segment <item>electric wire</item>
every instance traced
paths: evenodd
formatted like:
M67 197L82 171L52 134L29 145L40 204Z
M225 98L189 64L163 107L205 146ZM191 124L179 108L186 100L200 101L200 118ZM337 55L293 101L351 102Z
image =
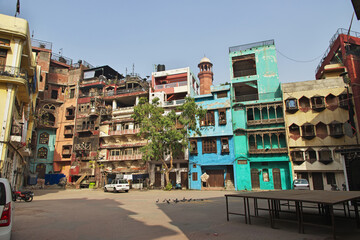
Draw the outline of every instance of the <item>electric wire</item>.
M312 62L320 58L324 55L325 51L320 55L317 57L310 60L297 60L289 57L282 53L277 49L275 50L281 55L289 60L300 63L305 63Z

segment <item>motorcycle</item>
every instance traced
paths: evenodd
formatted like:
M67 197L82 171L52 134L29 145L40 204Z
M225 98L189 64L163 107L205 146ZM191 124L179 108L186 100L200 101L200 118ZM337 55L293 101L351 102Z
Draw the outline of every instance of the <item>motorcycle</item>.
M34 193L31 191L13 191L13 201L20 200L20 201L23 200L26 202L31 202L33 199Z

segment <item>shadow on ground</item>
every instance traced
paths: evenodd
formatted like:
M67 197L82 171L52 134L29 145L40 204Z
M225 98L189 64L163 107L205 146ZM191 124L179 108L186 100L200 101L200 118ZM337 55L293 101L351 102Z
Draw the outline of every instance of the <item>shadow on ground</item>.
M54 240L59 239L85 239L89 240L110 239L157 239L162 237L165 239L171 239L175 232L164 227L155 225L153 226L146 225L142 222L130 217L136 213L123 209L118 201L108 199L98 200L90 200L85 198L83 199L53 200L36 201L29 203L20 203L16 204L15 217L12 234L12 240L21 240L25 239L29 240L50 239Z
M252 225L246 224L243 216L235 215L230 215L230 222L226 221L226 212L225 197L221 198L213 198L202 201L180 202L176 203L172 202L168 204L167 202L158 204L158 207L171 219L171 223L177 227L190 239L269 239L332 239L332 234L331 229L322 227L305 226L305 234L298 234L298 226L296 222L292 223L280 221L275 222L275 229L271 229L268 212L260 212L260 216L265 218L252 218ZM336 219L337 239L359 239L360 234L360 230L356 228L356 221L353 219L340 219ZM229 199L229 211L237 212L242 211L243 201ZM325 219L322 219L306 216L305 220L318 223ZM281 215L281 219L292 219L296 220L296 215ZM262 202L259 207L265 207Z

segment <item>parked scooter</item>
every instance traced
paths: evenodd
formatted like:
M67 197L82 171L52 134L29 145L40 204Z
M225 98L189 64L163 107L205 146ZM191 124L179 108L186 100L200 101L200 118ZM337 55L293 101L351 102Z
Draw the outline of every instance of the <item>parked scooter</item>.
M33 199L34 193L31 191L13 191L13 201L20 200L20 201L23 200L26 202L31 202Z

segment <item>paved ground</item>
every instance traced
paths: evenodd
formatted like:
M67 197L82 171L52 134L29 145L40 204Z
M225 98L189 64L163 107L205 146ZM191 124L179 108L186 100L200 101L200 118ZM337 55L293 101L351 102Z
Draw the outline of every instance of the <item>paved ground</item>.
M84 239L88 240L109 239L220 239L325 239L331 239L330 229L305 226L305 234L299 234L295 223L276 223L276 229L271 229L267 219L252 219L253 225L246 225L243 217L231 215L228 223L226 219L226 211L224 194L232 192L224 191L183 191L179 190L167 192L158 190L144 191L131 191L127 193L107 193L97 190L83 189L79 190L36 190L34 199L32 203L15 202L15 215L12 240L31 240ZM338 225L338 239L360 239L360 230L355 228L355 221L347 221L339 220ZM242 206L240 201L234 199L230 202L232 210L236 210L234 206ZM173 199L183 199L184 197L195 201L174 203ZM162 202L166 199L171 199L171 203Z

